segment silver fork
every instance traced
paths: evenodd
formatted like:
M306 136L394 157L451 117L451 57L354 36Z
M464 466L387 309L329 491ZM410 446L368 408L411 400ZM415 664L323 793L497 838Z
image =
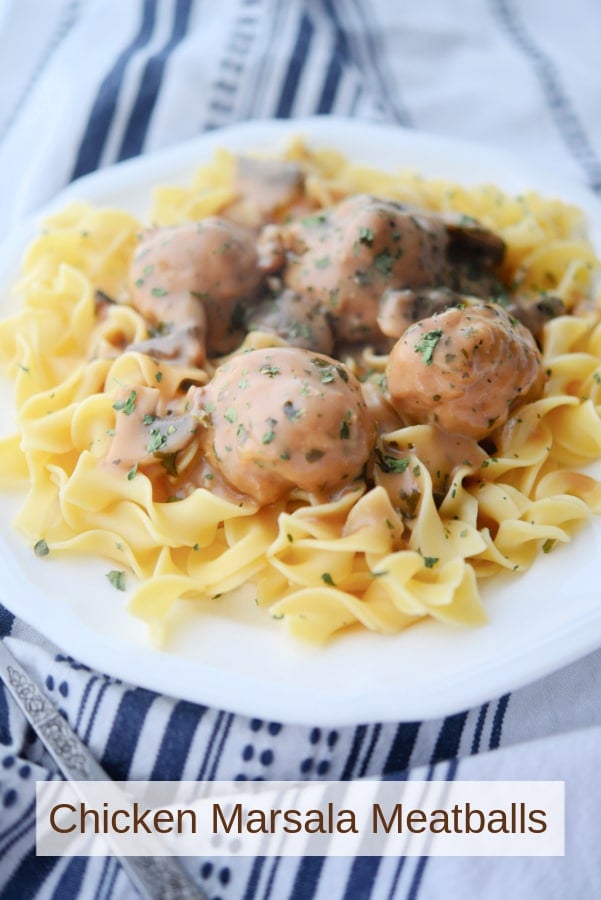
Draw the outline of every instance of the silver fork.
M102 781L112 781L51 701L16 659L4 642L0 639L0 676L27 719L65 777L69 782ZM193 883L176 858L171 856L122 856L113 846L112 851L144 900L207 900L207 895Z

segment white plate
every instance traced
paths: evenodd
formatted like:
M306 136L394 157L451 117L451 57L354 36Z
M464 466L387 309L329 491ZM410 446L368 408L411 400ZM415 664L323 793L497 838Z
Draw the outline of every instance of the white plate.
M598 586L601 569L601 523L595 520L581 530L573 542L540 559L527 574L485 584L483 594L491 621L475 630L459 630L428 621L396 636L384 637L364 632L342 636L323 648L306 647L286 635L283 629L242 597L202 604L202 611L186 618L166 652L149 647L144 627L125 611L126 595L110 587L104 575L111 565L99 560L54 558L37 559L9 528L19 498L0 499L0 597L5 605L78 659L113 676L171 695L277 721L337 725L361 722L422 719L453 713L517 688L572 661L601 645L601 603ZM513 193L533 188L575 203L587 210L596 247L601 247L601 205L583 187L558 181L502 152L384 126L330 118L244 123L157 154L130 161L83 178L60 194L52 204L52 210L78 198L117 205L143 217L149 209L151 188L157 184L187 184L195 168L221 146L236 150L273 150L284 146L291 134L302 134L313 144L337 148L354 159L387 169L408 168L468 184L491 182ZM15 276L23 246L35 231L31 221L17 229L0 256L0 289L2 293ZM7 409L8 387L3 384L2 409ZM6 300L0 314L10 312Z

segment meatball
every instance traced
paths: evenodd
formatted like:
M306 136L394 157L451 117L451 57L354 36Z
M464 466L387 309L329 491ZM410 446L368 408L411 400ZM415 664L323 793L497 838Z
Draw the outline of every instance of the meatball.
M209 385L197 389L200 401L210 413L205 452L210 463L233 486L263 505L273 502L286 495L295 486L309 492L333 494L360 476L375 442L375 431L358 381L345 366L327 356L298 348L280 347L264 350L254 350L235 356L218 368Z
M252 309L247 319L247 327L251 330L255 330L278 334L291 345L328 354L333 350L333 336L327 316L318 303L290 290L285 290L277 297L264 301Z
M381 295L389 288L416 288L444 282L448 267L446 252L448 240L445 224L433 216L406 209L401 204L367 195L353 195L330 210L304 219L282 229L282 238L288 253L288 265L283 275L286 286L319 302L331 311L337 340L350 343L372 339L381 335L376 322Z
M212 217L199 222L155 229L142 238L135 254L130 272L131 303L148 322L166 331L195 326L211 355L230 352L241 339L239 310L241 304L246 304L254 298L263 276L258 260L254 239L251 232L229 221Z
M509 316L499 306L483 305L464 308L453 308L411 325L394 346L390 354L387 370L388 390L393 406L408 422L436 424L445 431L481 440L505 422L514 407L541 392L544 380L541 356L532 335L521 323Z

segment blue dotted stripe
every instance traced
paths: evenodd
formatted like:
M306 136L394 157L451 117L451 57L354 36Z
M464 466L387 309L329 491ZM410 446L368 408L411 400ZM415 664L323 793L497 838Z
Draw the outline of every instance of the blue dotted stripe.
M471 754L476 754L479 752L483 730L489 707L489 703L485 703L481 707L479 711L477 720L472 740L471 749Z
M219 63L219 73L211 86L212 95L209 101L210 119L201 125L201 130L213 130L231 121L239 91L242 84L247 62L253 47L259 22L258 14L249 15L249 10L241 10L234 18L230 35L225 47L225 52ZM242 6L248 5L242 0Z
M497 703L493 719L489 744L489 749L497 749L500 745L504 720L511 694L506 694L501 697Z
M462 712L445 718L440 728L430 761L433 764L456 757L458 752L462 736L468 716L468 712Z

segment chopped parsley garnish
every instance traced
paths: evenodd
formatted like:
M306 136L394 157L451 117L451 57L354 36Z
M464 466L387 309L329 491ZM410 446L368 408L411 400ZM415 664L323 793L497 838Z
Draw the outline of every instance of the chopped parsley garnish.
M176 463L176 458L177 454L173 452L169 453L157 453L156 455L160 460L168 475L176 477L178 475L178 471Z
M410 458L408 457L398 458L385 454L378 453L378 463L383 472L388 473L393 473L397 474L406 471L410 463Z
M351 431L350 428L350 423L345 419L340 422L340 429L339 433L340 439L349 439Z
M125 591L125 571L115 570L110 570L106 575L107 578L111 585L118 590Z
M392 274L394 260L392 255L388 250L384 250L376 255L374 258L374 263L375 267L380 274L388 279Z
M433 360L433 354L435 349L443 334L442 330L438 329L426 333L422 336L415 346L415 352L421 354L422 357L426 365L431 365Z
M433 568L435 564L439 561L439 557L424 557L424 564L426 568Z
M151 428L149 437L146 448L148 453L154 453L162 449L166 444L167 440L166 436L162 434L159 428Z
M269 430L263 434L262 441L264 445L272 443L276 436L275 431Z
M143 424L146 426L150 425L156 418L156 416L152 414L145 414L142 419Z
M310 215L305 217L301 220L301 224L307 227L313 227L325 223L327 218L323 212L318 214Z
M151 292L152 296L159 298L164 297L169 293L166 289L162 288L154 287L156 288L152 288Z
M135 463L128 472L127 477L128 480L133 480L133 479L137 473L138 469L138 465L139 464Z
M374 238L374 232L372 228L366 227L359 227L359 242L368 246L372 246Z
M321 577L325 584L326 584L330 586L335 586L335 584L334 580L332 576L329 572L325 572L323 573L322 573Z
M231 423L235 422L237 418L236 410L232 407L228 407L225 411L224 416L227 421Z
M113 405L114 409L122 412L126 415L131 415L135 409L137 394L133 388L129 394L126 400L118 400Z
M322 369L321 378L321 382L325 384L333 382L335 378L335 367L331 365Z
M280 372L280 368L274 365L264 364L259 370L260 374L266 375L271 378L277 376Z
M36 556L41 557L45 556L49 554L49 548L47 543L44 539L40 539L34 546L34 552Z

